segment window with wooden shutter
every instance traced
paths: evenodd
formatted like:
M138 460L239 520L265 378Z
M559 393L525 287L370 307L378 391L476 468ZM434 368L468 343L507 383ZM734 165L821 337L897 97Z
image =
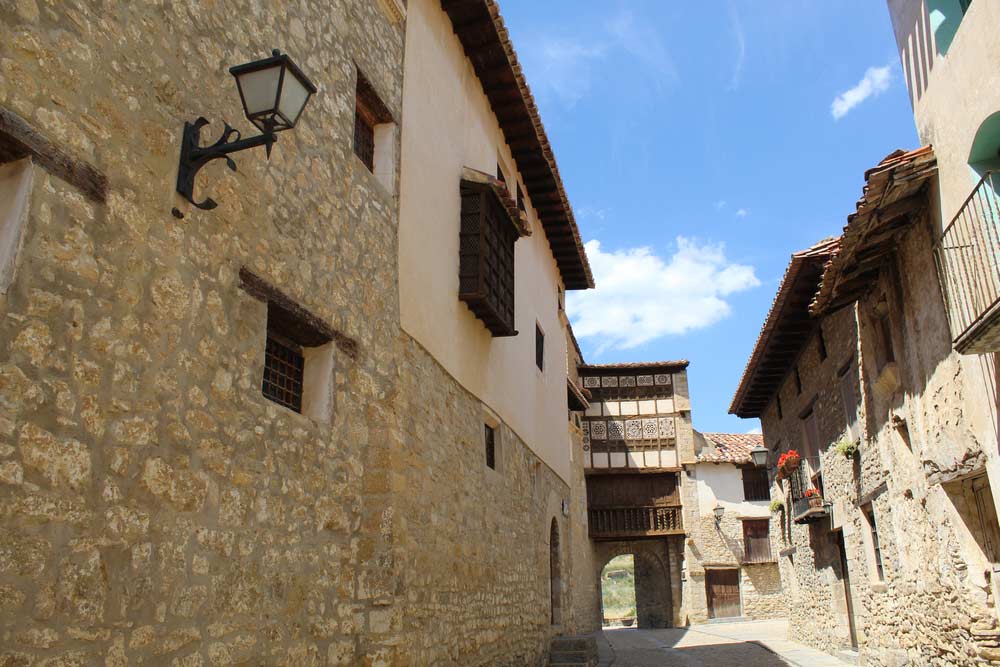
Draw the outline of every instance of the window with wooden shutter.
M766 468L742 468L742 474L744 493L744 499L747 501L766 501L770 500L770 485Z
M491 185L474 181L462 180L460 189L461 197L459 296L494 336L516 336L514 316L514 246L520 235L509 210Z
M744 563L764 563L773 561L770 544L769 529L769 520L764 518L759 520L743 520L744 542Z

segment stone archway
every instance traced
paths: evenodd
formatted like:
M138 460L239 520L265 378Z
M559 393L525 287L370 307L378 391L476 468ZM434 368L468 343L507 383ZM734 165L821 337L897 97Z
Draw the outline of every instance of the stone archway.
M680 586L673 586L671 569L669 565L668 544L667 540L637 540L635 541L605 542L595 543L595 549L597 553L595 578L597 582L596 591L598 598L598 608L602 608L601 574L608 562L620 555L631 554L634 560L636 615L636 628L661 628L672 627L676 618L673 590Z

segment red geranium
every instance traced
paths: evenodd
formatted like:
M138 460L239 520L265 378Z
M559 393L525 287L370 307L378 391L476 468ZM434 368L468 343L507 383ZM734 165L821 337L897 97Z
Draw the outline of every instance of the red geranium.
M778 460L778 468L784 468L786 464L799 461L801 458L797 451L793 449L791 449L781 455Z
M820 492L815 488L809 488L805 493L805 497L808 498L821 497Z

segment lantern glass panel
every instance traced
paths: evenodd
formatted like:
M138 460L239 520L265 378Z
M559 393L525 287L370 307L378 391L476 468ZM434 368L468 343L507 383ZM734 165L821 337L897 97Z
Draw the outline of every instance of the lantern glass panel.
M311 93L303 83L290 68L286 68L277 109L291 127L296 123Z
M277 97L280 75L283 68L278 63L273 66L243 73L236 76L244 100L246 115L252 119L258 115L274 110Z

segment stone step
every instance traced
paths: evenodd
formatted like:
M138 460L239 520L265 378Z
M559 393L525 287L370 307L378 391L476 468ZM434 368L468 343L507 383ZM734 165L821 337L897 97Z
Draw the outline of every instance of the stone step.
M553 651L565 650L574 651L596 651L597 646L594 637L588 636L561 636L552 638L550 646Z
M859 665L859 654L857 650L851 649L842 649L835 653L836 657L845 662L852 665Z

